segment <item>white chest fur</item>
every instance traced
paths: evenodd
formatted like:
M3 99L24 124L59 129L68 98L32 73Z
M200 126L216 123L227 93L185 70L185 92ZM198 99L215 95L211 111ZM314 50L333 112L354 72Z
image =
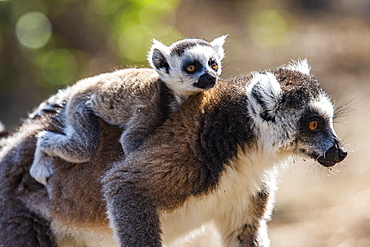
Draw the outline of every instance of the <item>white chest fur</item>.
M277 159L281 161L283 157L266 158L255 155L240 155L239 158L232 161L229 167L222 174L219 185L216 190L209 194L204 196L191 198L179 209L170 213L165 213L161 215L161 227L163 231L163 240L165 244L170 245L174 244L176 239L201 226L206 223L213 223L217 229L225 246L236 246L235 230L248 223L248 209L250 206L251 198L264 188L269 190L271 199L268 205L267 213L272 211L274 193L276 189L276 179L278 170L281 166L277 164Z
M58 247L119 247L113 237L113 233L105 232L97 230L87 229L66 229L58 228L56 234Z

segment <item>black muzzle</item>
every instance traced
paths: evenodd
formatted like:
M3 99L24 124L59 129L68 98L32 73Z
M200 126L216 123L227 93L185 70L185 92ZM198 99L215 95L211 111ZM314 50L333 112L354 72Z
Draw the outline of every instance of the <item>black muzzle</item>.
M317 160L320 164L326 167L330 167L335 165L335 164L340 162L344 160L347 155L347 151L339 141L335 141L335 143L332 147L328 149L324 155L320 156Z
M200 77L197 83L194 84L194 86L199 88L204 89L206 90L211 88L214 87L214 86L216 82L216 77L212 75L211 75L206 72L201 76Z

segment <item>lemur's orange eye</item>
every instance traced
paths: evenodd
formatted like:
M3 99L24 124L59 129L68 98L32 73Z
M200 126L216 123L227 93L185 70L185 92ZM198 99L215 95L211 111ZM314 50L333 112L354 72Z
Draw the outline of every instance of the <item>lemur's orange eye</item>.
M213 70L217 71L218 67L218 66L217 62L213 59L210 59L208 63L209 65Z
M191 65L193 64L189 65L186 67L186 70L189 72L194 72L196 68L195 65Z
M316 130L318 127L318 122L313 120L314 121L310 121L308 125L308 128L312 131Z

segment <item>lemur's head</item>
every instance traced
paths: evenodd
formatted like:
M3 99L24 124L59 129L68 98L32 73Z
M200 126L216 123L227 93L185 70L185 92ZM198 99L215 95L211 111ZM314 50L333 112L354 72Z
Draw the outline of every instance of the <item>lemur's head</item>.
M165 82L175 93L176 95L183 96L187 96L197 92L210 89L214 86L221 72L221 61L224 57L224 52L223 45L227 36L226 34L210 42L200 39L184 39L177 42L168 47L156 40L153 40L154 43L149 53L148 58L149 62L159 75L161 80Z
M347 155L347 151L343 146L336 135L333 127L334 107L328 95L319 83L310 73L310 67L305 59L274 70L254 73L251 82L247 87L248 107L249 114L253 121L257 137L262 139L257 143L263 143L262 148L275 150L307 156L317 161L322 165L326 167L330 167L343 160Z

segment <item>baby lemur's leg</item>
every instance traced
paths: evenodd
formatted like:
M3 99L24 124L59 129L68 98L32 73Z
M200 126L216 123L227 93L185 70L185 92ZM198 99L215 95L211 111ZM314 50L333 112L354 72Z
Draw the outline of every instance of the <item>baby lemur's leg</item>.
M31 175L38 181L45 184L46 182L46 178L52 175L51 161L54 157L48 157L47 155L59 157L67 161L75 163L81 163L91 160L99 144L99 122L92 110L87 107L84 101L79 102L73 101L75 102L68 102L72 105L68 105L65 113L66 115L64 133L56 133L48 131L42 131L38 133L37 145L35 154L35 158L30 170Z
M143 142L146 136L150 134L155 128L154 126L149 126L147 122L147 127L137 122L136 123L131 125L127 125L120 138L120 142L122 146L123 150L126 155L136 150Z
M124 128L124 130L120 138L120 142L122 146L123 150L126 155L136 150L140 146L141 146L145 138L151 133L159 126L163 123L168 114L164 108L161 112L157 111L149 111L144 107L142 108L138 108L136 113L129 119Z
M93 111L86 105L84 97L82 100L76 99L71 99L67 106L66 113L66 126L62 134L45 131L40 132L38 136L38 140L37 144L40 148L40 150L52 156L58 156L70 162L77 163L81 163L91 160L99 144L99 122Z

